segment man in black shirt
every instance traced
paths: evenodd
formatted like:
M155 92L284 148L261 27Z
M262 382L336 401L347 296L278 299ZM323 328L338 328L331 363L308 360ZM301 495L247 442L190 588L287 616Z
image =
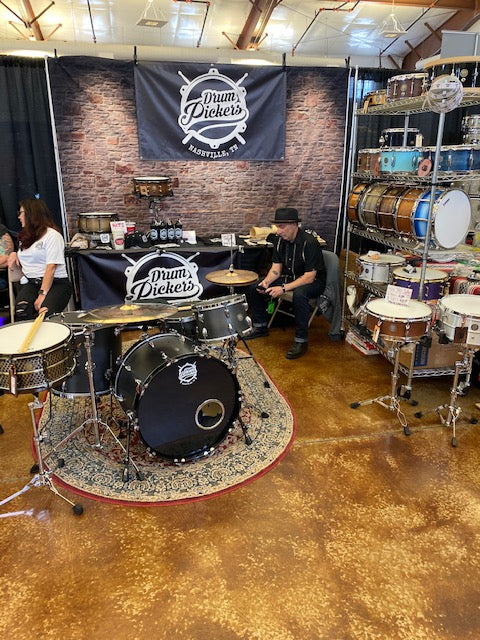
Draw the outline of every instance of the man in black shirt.
M275 299L288 291L293 292L293 310L295 318L295 341L286 354L286 358L293 359L300 357L307 351L308 339L308 323L311 312L309 300L317 297L325 290L326 272L322 251L316 237L300 228L297 208L278 208L275 213L275 218L271 221L277 226L277 237L273 243L272 266L263 280L249 289L248 297L253 323L253 330L246 340L268 335L268 319L265 301L265 293Z

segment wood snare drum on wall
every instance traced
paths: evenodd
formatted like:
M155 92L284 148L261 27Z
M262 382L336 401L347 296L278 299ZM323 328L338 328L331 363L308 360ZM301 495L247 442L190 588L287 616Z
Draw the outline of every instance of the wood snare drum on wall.
M368 182L360 182L354 186L350 193L348 200L347 207L347 215L350 221L355 224L360 224L358 216L358 207L359 199L370 183Z
M366 306L367 314L367 328L373 333L379 332L379 335L386 340L394 340L404 342L418 341L421 337L429 332L432 313L431 308L425 303L414 300L410 300L407 306L399 305L388 302L385 299L377 298L368 302Z
M388 79L387 84L387 102L402 99L420 96L426 91L428 74L424 72L394 76Z
M442 146L440 152L438 163L438 170L445 173L463 172L472 170L474 166L474 155L472 145L452 145L450 146ZM423 157L431 160L433 165L435 155L436 147L425 147L423 150Z
M473 90L475 91L480 89L480 57L475 56L471 57L457 57L433 60L423 66L429 75L429 81L431 82L435 79L443 75L455 75L460 81L465 89Z
M169 177L159 176L152 176L148 177L138 177L133 179L133 193L141 197L158 197L173 196L171 180Z

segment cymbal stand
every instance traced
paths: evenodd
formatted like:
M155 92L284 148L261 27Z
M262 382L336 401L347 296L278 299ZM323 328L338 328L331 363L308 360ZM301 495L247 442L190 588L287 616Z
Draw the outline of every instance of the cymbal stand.
M102 444L100 434L100 425L109 432L113 439L126 455L126 449L114 433L111 427L106 423L100 420L98 416L97 401L94 385L93 373L95 365L92 360L92 354L91 329L87 326L84 335L84 344L86 355L86 368L89 384L91 411L92 416L83 421L81 425L74 430L52 449L45 458L51 455L53 452L58 453L58 450L85 428L89 424L93 424L94 440L94 447L101 450ZM136 471L139 480L143 479L143 476L136 464L131 461ZM59 460L64 464L63 459Z
M42 453L41 446L42 438L39 432L35 415L35 409L42 409L44 405L39 399L37 395L34 395L34 401L29 403L28 406L30 411L33 430L33 436L38 463L38 473L20 490L0 501L0 507L24 493L33 487L47 486L56 496L62 499L72 506L73 514L80 515L84 512L81 504L73 502L57 490L50 477L53 471L47 468L44 463L45 458Z
M399 401L399 397L397 394L397 384L399 377L399 362L400 348L405 341L393 340L391 350L393 351L394 359L394 367L391 376L391 393L389 394L358 402L354 402L349 406L353 409L356 409L361 406L364 406L376 403L390 411L395 412L406 436L411 435L411 433L405 415L401 410Z
M414 414L416 418L421 418L431 413L437 413L440 419L441 424L452 428L452 434L451 445L455 448L457 444L456 433L456 423L463 409L458 405L457 401L458 395L465 395L467 387L460 391L459 377L462 373L467 372L467 380L471 379L470 378L474 355L477 349L470 346L465 345L462 359L455 362L455 369L453 381L450 394L450 401L426 412L418 412ZM468 420L470 424L477 424L478 420L472 417ZM448 409L446 417L441 412Z

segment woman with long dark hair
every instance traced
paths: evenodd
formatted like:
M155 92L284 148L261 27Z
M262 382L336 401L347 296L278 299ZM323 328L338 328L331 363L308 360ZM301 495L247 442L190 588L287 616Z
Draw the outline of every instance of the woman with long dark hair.
M11 252L7 263L12 270L15 264L21 267L23 274L16 299L15 312L15 320L29 320L45 310L47 316L64 310L68 303L72 290L66 269L64 252L65 248L64 240L53 220L49 209L42 200L34 198L23 199L19 204L19 219L22 227L18 234L18 252Z

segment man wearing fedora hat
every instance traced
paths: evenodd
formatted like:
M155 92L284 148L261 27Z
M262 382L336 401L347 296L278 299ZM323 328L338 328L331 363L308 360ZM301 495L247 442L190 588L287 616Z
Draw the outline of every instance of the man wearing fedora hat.
M265 301L265 293L276 299L288 291L293 292L293 311L295 319L295 341L286 354L286 359L295 359L300 357L307 351L308 341L308 324L311 311L309 300L317 297L324 291L326 279L326 271L321 248L316 237L300 228L297 208L277 208L273 222L277 226L276 237L273 242L272 265L264 279L249 289L248 298L254 328L246 340L268 335L268 318Z

